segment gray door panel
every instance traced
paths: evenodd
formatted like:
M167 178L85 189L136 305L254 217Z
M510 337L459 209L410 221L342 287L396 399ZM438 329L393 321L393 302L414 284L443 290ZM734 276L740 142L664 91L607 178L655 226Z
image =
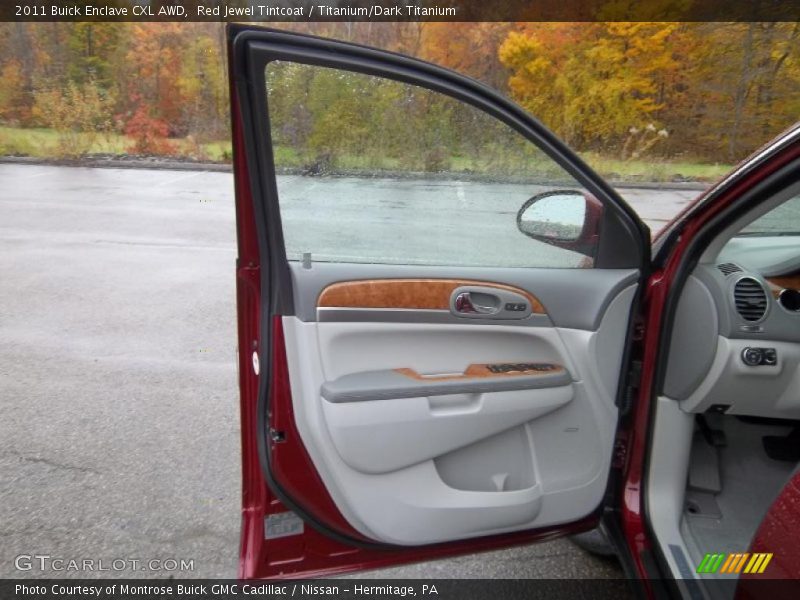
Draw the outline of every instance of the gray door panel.
M534 314L531 319L512 323L516 325L536 324L595 331L610 301L623 289L635 283L639 270L627 269L485 268L336 263L312 262L309 269L299 262L290 262L296 316L303 321L310 322L318 319L317 300L321 292L328 286L336 282L357 280L419 278L458 278L503 283L521 288L535 295L544 304L549 320ZM446 313L442 315L428 315L433 320L452 321ZM411 320L425 319L425 314L413 317L397 317ZM476 324L482 323L482 319L475 319ZM383 321L385 315L377 317Z

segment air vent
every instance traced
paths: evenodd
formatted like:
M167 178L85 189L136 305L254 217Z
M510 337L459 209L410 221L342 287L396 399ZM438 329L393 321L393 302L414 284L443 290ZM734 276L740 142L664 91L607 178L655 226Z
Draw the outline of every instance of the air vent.
M734 290L734 296L736 309L739 314L744 320L752 322L760 320L765 315L767 308L767 295L760 282L751 277L744 277L736 283Z
M731 263L725 263L717 265L717 268L726 276L737 272L741 272L742 270L738 265Z

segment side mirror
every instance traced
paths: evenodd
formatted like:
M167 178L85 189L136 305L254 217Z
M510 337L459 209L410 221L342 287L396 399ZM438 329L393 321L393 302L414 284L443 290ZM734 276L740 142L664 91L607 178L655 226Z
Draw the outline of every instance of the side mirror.
M522 233L538 241L591 256L595 253L603 210L602 204L593 196L577 191L565 190L547 192L535 195L523 204L517 215L517 226Z

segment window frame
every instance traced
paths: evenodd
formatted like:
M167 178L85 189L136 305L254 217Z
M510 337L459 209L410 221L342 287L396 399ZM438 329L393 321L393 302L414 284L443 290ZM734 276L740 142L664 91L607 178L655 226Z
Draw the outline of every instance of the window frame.
M273 271L272 281L279 282L270 292L274 310L282 314L291 314L293 310L290 269L286 255L275 174L275 167L267 99L266 73L269 62L282 61L326 67L386 78L431 90L468 104L506 124L539 149L605 206L594 266L601 269L612 268L638 269L644 278L650 271L650 232L632 208L597 174L535 118L488 86L452 71L411 57L358 45L303 35L303 45L296 45L297 35L274 31L269 31L270 41L247 30L235 38L234 46L247 47L246 51L234 52L244 64L231 65L240 94L248 96L249 102L243 102L242 116L246 142L263 161L259 164L251 157L247 158L252 188L257 199L264 198L257 226L266 230L269 247L260 250L269 260L266 270Z

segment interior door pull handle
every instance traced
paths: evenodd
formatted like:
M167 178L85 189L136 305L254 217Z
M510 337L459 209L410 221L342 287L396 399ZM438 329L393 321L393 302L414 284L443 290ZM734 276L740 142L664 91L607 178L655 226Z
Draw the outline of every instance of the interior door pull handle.
M466 287L457 288L451 293L449 304L451 314L466 319L476 319L480 320L489 319L495 320L514 319L525 319L531 315L531 305L527 298L519 293L499 288L477 285Z
M456 298L454 303L456 312L462 313L485 314L491 314L497 311L497 307L493 306L487 306L476 303L473 299L470 292L461 292Z

